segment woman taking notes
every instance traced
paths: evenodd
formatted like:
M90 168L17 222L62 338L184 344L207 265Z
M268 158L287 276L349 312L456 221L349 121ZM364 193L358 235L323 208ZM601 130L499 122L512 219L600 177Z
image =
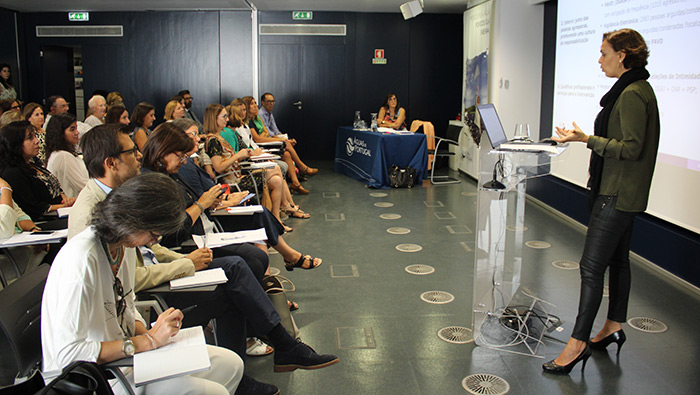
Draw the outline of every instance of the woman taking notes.
M646 209L659 141L659 116L655 94L647 80L650 76L645 67L649 53L643 37L633 29L622 29L604 34L599 61L605 76L618 79L600 101L601 109L594 123L594 135L588 136L573 122L573 130L556 128L558 142L584 142L591 151L589 189L589 201L592 211L580 266L581 270L581 287L578 313L572 335L562 353L554 360L543 365L544 372L567 373L581 360L584 366L592 350L604 350L611 343L617 343L617 353L627 338L621 327L626 318L630 287L629 252L634 216ZM610 298L607 319L603 327L593 339L589 339L595 317L602 299L605 270L609 267Z

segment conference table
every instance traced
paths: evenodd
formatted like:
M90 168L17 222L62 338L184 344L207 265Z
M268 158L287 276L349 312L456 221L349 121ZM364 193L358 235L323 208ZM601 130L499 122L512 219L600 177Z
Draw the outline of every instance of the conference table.
M372 188L386 188L390 187L387 169L392 165L396 165L401 168L411 167L416 169L416 176L415 183L421 185L423 178L427 175L428 155L425 135L415 133L401 134L385 133L357 130L343 125L337 129L336 149L334 171L348 176L363 182Z

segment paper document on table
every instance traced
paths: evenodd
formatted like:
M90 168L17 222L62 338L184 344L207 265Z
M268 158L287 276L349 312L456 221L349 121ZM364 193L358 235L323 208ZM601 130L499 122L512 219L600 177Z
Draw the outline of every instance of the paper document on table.
M211 233L206 236L207 247L211 248L215 248L227 245L248 243L267 240L267 236L264 227L256 230L252 230L233 232ZM199 235L192 235L193 239L199 248L204 248L204 237Z
M57 210L57 214L59 218L70 216L69 215L72 208L70 207L64 207L62 208L58 208Z
M228 280L222 268L215 268L195 272L194 276L189 276L176 279L170 281L170 290L190 288L201 286L221 284L227 282Z
M158 349L139 353L134 355L134 379L136 387L155 382L197 372L208 370L211 366L204 336L201 325L194 327L180 330L171 340L168 344Z
M25 232L14 235L9 238L0 240L0 247L4 248L11 247L51 243L58 243L67 237L68 232L67 228L62 230L54 231L47 234L36 232Z

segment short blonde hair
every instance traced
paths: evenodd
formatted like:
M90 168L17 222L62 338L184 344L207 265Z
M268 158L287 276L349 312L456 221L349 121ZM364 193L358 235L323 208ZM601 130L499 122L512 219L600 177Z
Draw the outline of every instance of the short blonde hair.
M166 104L164 118L166 120L172 120L173 118L173 114L179 103L179 101L173 100L171 100Z

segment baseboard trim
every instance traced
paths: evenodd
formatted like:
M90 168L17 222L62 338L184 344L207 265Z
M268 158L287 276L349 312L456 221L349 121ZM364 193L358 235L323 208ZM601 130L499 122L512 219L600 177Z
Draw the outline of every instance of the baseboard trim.
M700 289L694 285L670 272L657 265L645 258L630 250L630 261L660 275L660 277L681 288L684 289L698 297L700 297ZM563 213L553 208L540 200L529 195L527 195L527 200L533 204L551 213L570 225L575 229L585 234L588 227Z

